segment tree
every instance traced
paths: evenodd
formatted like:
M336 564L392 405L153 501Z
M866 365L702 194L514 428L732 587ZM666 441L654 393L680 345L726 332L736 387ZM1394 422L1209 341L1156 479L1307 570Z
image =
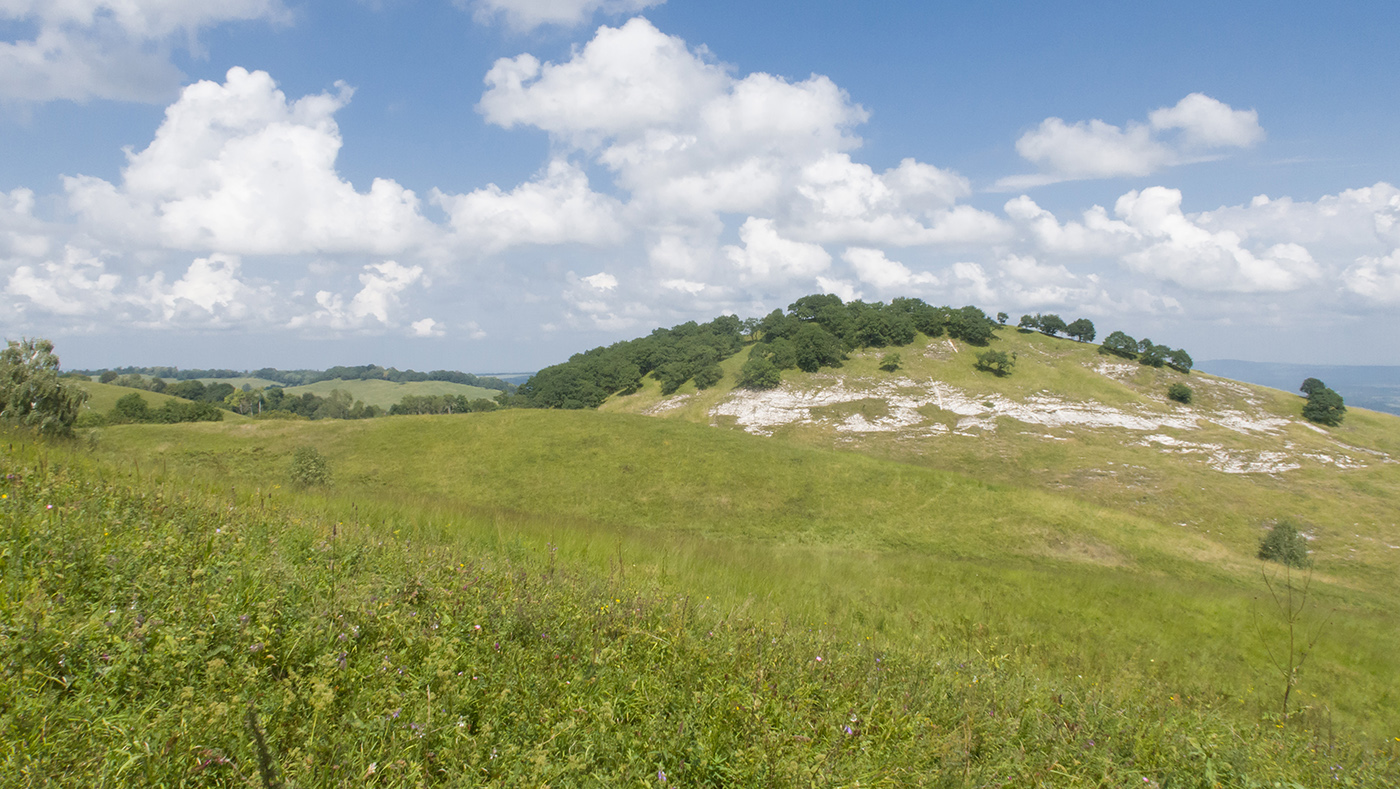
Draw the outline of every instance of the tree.
M87 391L75 382L62 380L59 375L59 358L54 353L53 343L45 339L23 339L19 341L8 341L7 346L0 354L0 420L35 429L43 435L68 435L88 395Z
M701 390L707 389L718 383L723 377L723 371L720 365L715 363L701 369L694 374L693 380L697 388Z
M1167 354L1167 364L1174 369L1183 373L1189 374L1193 366L1193 361L1190 355L1184 350L1180 349L1176 349Z
M1158 368L1165 365L1167 357L1171 350L1167 346L1154 344L1150 339L1145 338L1138 343L1139 363Z
M1066 332L1067 326L1061 317L1055 314L1046 314L1039 316L1039 328L1042 333L1052 337L1062 332Z
M1189 386L1178 382L1168 387L1167 394L1171 400L1185 404L1191 403L1193 398L1193 392Z
M778 386L781 380L779 370L763 355L755 353L745 362L740 371L737 383L741 387L751 389L770 389Z
M99 382L105 384L110 384L118 378L118 374L114 371L110 370L104 370L99 377Z
M839 367L844 356L844 351L841 341L820 326L813 323L803 323L795 334L793 340L798 368L806 372L815 372L822 367Z
M891 373L896 371L901 367L902 361L900 353L889 353L882 357L879 365L879 369Z
M151 421L149 405L139 393L133 392L118 399L111 410L110 415L111 421L119 423L126 422L134 422L138 423Z
M1094 324L1086 318L1078 318L1066 327L1065 332L1068 336L1076 339L1081 342L1092 342L1096 336Z
M999 377L1004 377L1010 374L1015 364L1015 358L1000 350L987 350L977 355L976 369L991 372Z
M1311 390L1302 411L1303 417L1315 423L1334 427L1340 425L1344 418L1346 410L1342 396L1315 379L1310 378L1303 384Z
M1327 388L1323 382L1316 378L1309 377L1305 379L1300 388L1303 393L1310 396L1316 392Z
M1040 326L1040 315L1023 314L1018 323L1018 329L1029 332L1039 330Z
M1106 337L1100 348L1100 353L1112 354L1130 360L1138 357L1138 342L1121 331L1115 331Z
M1004 312L998 312L996 317L997 321L1000 325L1006 325L1009 318L1008 313Z

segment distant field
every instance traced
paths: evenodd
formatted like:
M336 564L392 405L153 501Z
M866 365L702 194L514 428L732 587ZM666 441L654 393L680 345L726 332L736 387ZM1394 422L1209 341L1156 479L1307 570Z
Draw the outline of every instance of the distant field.
M303 386L289 387L285 390L288 395L299 395L308 392L324 397L334 390L338 389L346 392L357 400L386 409L402 400L405 396L460 395L469 399L493 399L499 392L495 390L443 381L431 381L398 383L381 380L351 380L334 379Z

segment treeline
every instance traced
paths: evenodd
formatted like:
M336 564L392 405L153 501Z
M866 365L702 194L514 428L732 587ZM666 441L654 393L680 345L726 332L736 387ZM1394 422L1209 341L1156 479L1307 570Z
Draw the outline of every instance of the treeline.
M834 294L816 294L803 297L788 306L787 311L775 310L752 324L756 346L739 374L738 385L750 388L770 388L779 384L781 371L794 368L813 373L824 367L840 367L851 351L863 348L901 347L910 344L920 332L929 337L949 336L981 347L989 343L998 324L974 305L961 308L935 307L915 298L897 298L888 303L844 302Z
M1184 349L1173 349L1167 346L1157 344L1147 338L1138 341L1121 331L1114 331L1105 338L1099 349L1100 353L1117 356L1130 360L1137 360L1141 364L1158 368L1166 366L1183 373L1189 373L1193 366L1193 359Z
M761 318L740 319L731 314L704 324L689 322L667 329L658 329L644 337L576 354L564 363L542 370L522 385L514 397L503 398L509 406L576 409L598 407L609 395L634 393L648 374L660 383L662 394L670 395L690 380L699 390L715 386L724 376L719 363L741 350L746 340L756 344L736 383L760 389L778 385L782 370L797 368L811 373L824 367L838 367L852 350L869 347L899 347L911 343L920 332L931 337L948 335L975 345L987 345L998 324L977 307L935 307L915 298L898 298L889 303L845 302L831 293L805 296Z
M218 422L224 419L224 411L211 402L191 402L176 400L167 400L160 408L152 408L139 393L133 392L120 398L105 415L89 414L81 418L79 424L85 428L105 424L154 423L167 424L189 422Z
M376 365L330 367L325 370L281 370L274 368L263 368L255 370L209 369L182 369L175 367L127 367L75 371L88 377L99 376L99 382L158 391L163 390L136 383L153 379L160 380L162 387L172 380L184 382L199 379L257 378L288 386L302 386L328 380L383 380L398 383L434 381L443 381L512 393L516 386L496 378L448 370L425 372L387 368Z
M496 410L500 407L496 401L483 398L469 400L463 395L408 395L389 409L388 415L454 414L486 412Z
M520 386L514 396L507 399L506 404L521 407L574 409L595 408L612 394L634 392L640 388L643 377L652 373L661 383L664 394L672 393L692 378L700 389L717 384L723 374L718 364L743 348L745 323L735 316L728 314L703 325L692 321L668 329L660 328L645 337L597 348L572 356L567 362L542 369Z

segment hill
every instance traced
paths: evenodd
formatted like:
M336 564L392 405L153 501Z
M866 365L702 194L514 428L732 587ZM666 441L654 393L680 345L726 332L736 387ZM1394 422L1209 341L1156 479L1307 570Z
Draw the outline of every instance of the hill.
M5 606L0 609L0 712L5 724L0 766L27 785L419 786L428 784L786 786L879 784L961 786L1131 785L1136 786L1383 785L1397 777L1395 753L1306 725L1306 715L1245 723L1231 698L1183 694L1179 682L1126 665L1102 682L1089 663L1073 677L1047 665L1035 644L992 633L983 616L893 646L831 633L815 621L771 619L731 605L721 576L707 575L713 595L667 592L668 578L638 573L617 544L617 566L601 573L561 558L557 545L533 542L541 523L419 510L389 505L380 494L368 508L341 508L330 498L216 484L202 493L176 464L143 467L128 457L110 462L16 437L1 448ZM227 425L190 424L183 444L198 463L198 437L233 439ZM432 428L500 422L493 416L380 420ZM349 422L292 424L307 438L350 439ZM563 415L564 423L660 424L589 413ZM766 453L773 444L736 434L733 439ZM725 436L678 423L679 434Z
M444 381L423 381L398 383L382 380L353 380L331 379L306 385L287 387L284 391L290 396L298 396L306 391L323 397L338 389L346 392L354 399L386 410L407 396L426 396L441 395L464 396L467 400L484 399L492 400L501 393L496 390Z
M83 408L83 413L107 414L121 397L136 393L143 399L152 410L160 408L168 402L188 402L169 395L90 381L80 383L89 393L89 398ZM223 411L223 420L231 422L248 422L248 417L229 411Z
M1348 405L1400 415L1400 366L1356 365L1310 365L1265 363L1235 360L1212 360L1199 363L1200 369L1220 376L1270 387L1289 392L1297 392L1302 380L1311 377L1323 379L1329 386L1343 395Z

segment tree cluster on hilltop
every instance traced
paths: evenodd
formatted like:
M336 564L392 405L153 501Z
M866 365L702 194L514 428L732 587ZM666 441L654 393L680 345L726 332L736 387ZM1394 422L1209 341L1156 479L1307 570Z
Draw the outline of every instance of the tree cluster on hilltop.
M1121 331L1114 331L1105 338L1099 349L1100 353L1115 355L1128 360L1137 360L1141 364L1158 368L1166 366L1183 373L1189 373L1193 366L1193 359L1184 349L1173 349L1164 345L1159 345L1147 338L1136 340Z
M692 378L700 389L712 386L723 377L719 363L743 348L744 324L735 316L728 314L703 325L692 321L668 329L658 328L646 337L620 342L573 355L567 362L542 369L521 386L507 404L524 407L578 409L596 407L612 394L635 392L641 385L643 376L652 375L661 382L663 393L670 394Z
M75 371L86 376L100 376L100 382L160 392L150 381L157 378L163 387L169 381L188 381L196 379L258 378L287 386L302 386L329 380L382 380L398 383L441 381L496 390L509 393L514 391L514 385L493 377L448 370L435 370L427 373L375 365L337 366L322 370L281 370L274 368L263 368L255 370L209 369L183 369L165 366L108 368Z
M1081 317L1068 324L1058 315L1053 313L1041 314L1023 315L1018 324L1018 328L1027 331L1039 331L1048 336L1055 336L1062 333L1081 342L1091 342L1095 339L1096 333L1095 326L1090 320Z
M737 384L752 388L767 388L779 384L782 370L793 369L814 372L825 367L839 367L850 352L862 348L898 347L910 344L920 332L931 337L946 335L983 347L993 338L997 323L977 307L934 307L916 298L898 298L888 303L847 302L832 294L812 294L760 318L741 319L731 314L704 324L690 322L667 329L657 329L648 336L576 354L567 362L541 370L521 387L509 405L546 408L595 408L611 395L634 393L648 374L660 382L662 394L670 395L690 380L701 390L716 385L724 375L719 363L741 350L746 340L754 344L749 359L739 372Z

